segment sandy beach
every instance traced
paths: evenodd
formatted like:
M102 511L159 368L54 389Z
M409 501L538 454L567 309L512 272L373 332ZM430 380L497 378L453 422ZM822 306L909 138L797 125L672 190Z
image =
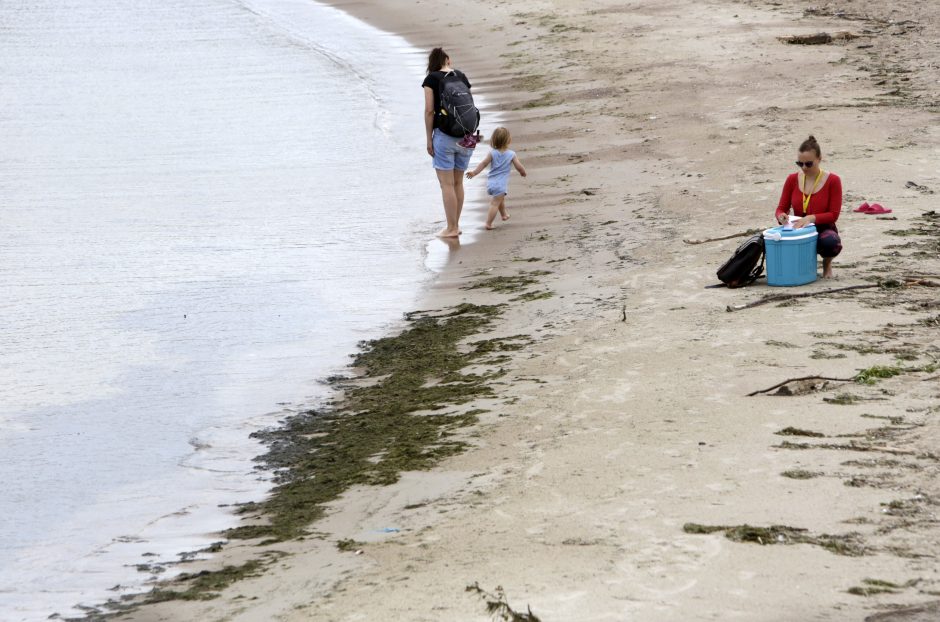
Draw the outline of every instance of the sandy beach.
M359 360L362 377L336 380L353 412L367 412L386 395L368 392L400 372L401 358L437 364L404 393L440 388L416 409L397 412L392 435L419 420L412 444L381 447L368 457L375 468L343 480L354 484L313 497L323 510L282 509L273 522L265 507L246 508L244 529L210 561L186 565L187 574L108 619L143 621L598 620L903 621L940 619L940 452L940 255L938 90L940 7L925 2L850 0L811 7L766 1L606 0L460 3L448 0L416 3L338 2L331 3L426 50L440 44L505 119L530 177L510 180L510 221L458 248L417 312L401 327L412 341L381 342ZM791 290L759 282L744 289L713 288L717 269L750 230L769 227L785 176L793 171L797 145L810 133L823 145L823 167L841 175L846 193L839 225L845 248L834 264L835 277ZM473 180L463 229L481 229L485 210L484 183ZM323 453L332 434L356 415L337 414L329 427L296 428ZM834 36L828 45L793 45L779 38L825 32ZM864 200L894 210L883 217L852 212ZM437 328L448 329L431 343L416 338ZM765 296L813 295L764 301Z

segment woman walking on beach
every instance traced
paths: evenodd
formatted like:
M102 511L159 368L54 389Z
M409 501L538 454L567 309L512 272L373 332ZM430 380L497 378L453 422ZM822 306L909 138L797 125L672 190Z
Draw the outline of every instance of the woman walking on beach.
M482 172L488 165L492 165L488 175L487 191L490 196L490 205L486 219L485 228L491 231L498 211L503 221L510 219L505 204L505 198L508 193L508 181L512 166L519 172L522 177L526 177L527 173L516 153L508 148L512 141L510 132L505 127L500 127L493 131L490 141L492 150L477 167L466 175L469 180Z
M459 221L464 201L463 173L468 167L473 148L460 145L461 138L451 136L442 131L441 98L441 89L444 78L454 76L461 81L470 89L471 85L465 74L451 67L451 60L441 47L431 50L428 60L427 75L422 84L425 96L425 123L428 153L433 159L433 165L440 185L446 220L446 227L437 234L441 237L456 237L460 234Z
M842 251L842 245L836 224L840 214L842 205L842 186L840 178L834 173L823 170L820 166L822 158L821 149L815 137L811 135L799 146L796 164L802 170L787 177L775 215L777 222L784 225L788 222L790 209L799 219L792 224L797 229L813 223L818 233L817 244L817 252L823 259L823 278L833 277L832 260Z

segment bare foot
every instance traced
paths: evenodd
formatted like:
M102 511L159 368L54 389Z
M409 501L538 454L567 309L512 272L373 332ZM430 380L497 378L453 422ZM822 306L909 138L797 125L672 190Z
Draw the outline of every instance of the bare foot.
M822 278L833 278L833 272L831 268L823 271Z
M485 229L488 230L493 230L494 228L491 223L486 223L485 225Z
M501 217L503 221L506 221L510 219L510 215L507 213Z
M437 237L448 238L458 237L460 234L460 230L453 230L446 228L437 233Z

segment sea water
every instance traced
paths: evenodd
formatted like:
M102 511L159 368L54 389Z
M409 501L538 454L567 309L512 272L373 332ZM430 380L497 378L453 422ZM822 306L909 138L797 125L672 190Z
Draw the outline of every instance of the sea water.
M152 575L138 564L158 564L212 543L212 534L237 522L223 505L259 498L269 486L250 459L263 451L248 434L323 398L318 379L344 366L357 341L378 336L410 306L429 275L425 245L442 220L439 194L424 146L421 81L426 52L310 0L6 0L0 4L0 479L0 620L38 620L139 589Z

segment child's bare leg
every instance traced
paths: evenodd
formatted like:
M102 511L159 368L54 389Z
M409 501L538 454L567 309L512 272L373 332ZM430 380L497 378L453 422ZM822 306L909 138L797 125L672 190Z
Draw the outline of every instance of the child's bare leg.
M494 229L493 225L496 215L500 208L502 196L491 197L490 204L485 223L485 228L489 230Z
M507 210L505 206L505 195L502 195L500 199L499 208L499 212L503 221L507 221L510 217Z

